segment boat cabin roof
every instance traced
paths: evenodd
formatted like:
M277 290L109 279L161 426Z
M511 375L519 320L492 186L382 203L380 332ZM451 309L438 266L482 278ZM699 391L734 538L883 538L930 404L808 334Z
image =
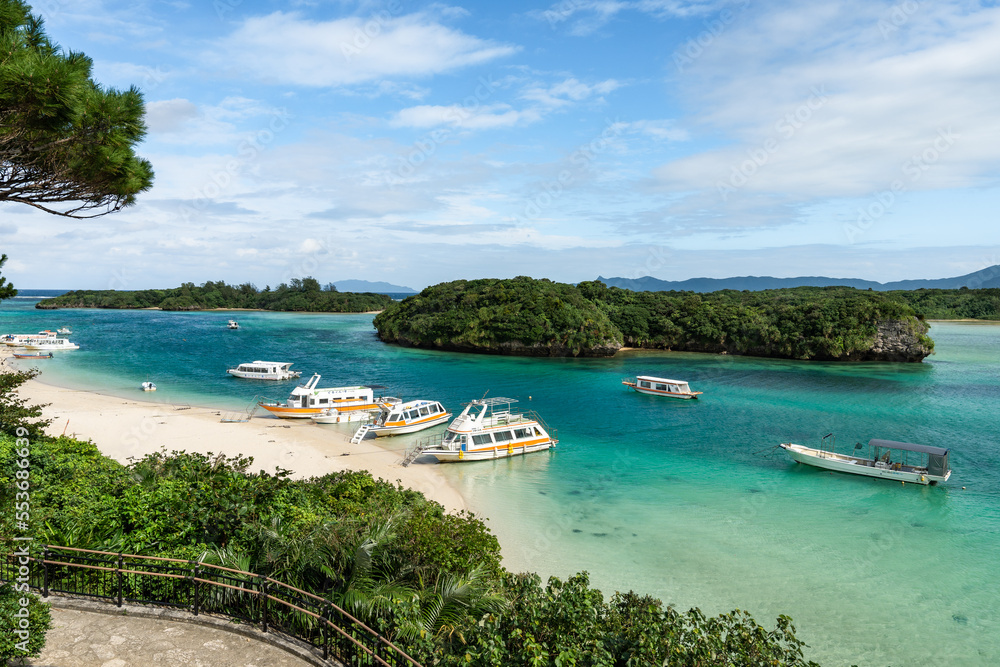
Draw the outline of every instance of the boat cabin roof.
M907 443L895 441L876 439L872 439L868 442L870 446L925 453L932 455L941 456L948 454L949 449L923 445L912 443Z
M677 384L684 385L688 384L688 382L679 380L661 378L657 377L649 376L637 376L637 380L643 380L661 383Z
M282 362L266 361L256 360L252 362L245 362L240 364L240 366L274 366L283 367L290 366L295 362Z

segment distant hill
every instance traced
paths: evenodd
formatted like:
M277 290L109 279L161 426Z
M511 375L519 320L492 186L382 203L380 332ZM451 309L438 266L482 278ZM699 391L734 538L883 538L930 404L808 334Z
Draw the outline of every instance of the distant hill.
M417 290L408 287L395 285L385 282L374 282L363 280L353 280L347 280L337 281L332 284L341 292L363 292L386 293L417 293Z
M635 279L597 277L598 281L610 287L617 287L634 291L680 291L711 292L726 289L755 291L806 286L820 287L845 286L878 291L926 289L1000 288L1000 265L995 265L976 272L952 278L907 280L884 283L860 279L845 279L813 276L789 278L782 278L749 276L720 279L706 278L696 278L680 281L665 281L648 276Z

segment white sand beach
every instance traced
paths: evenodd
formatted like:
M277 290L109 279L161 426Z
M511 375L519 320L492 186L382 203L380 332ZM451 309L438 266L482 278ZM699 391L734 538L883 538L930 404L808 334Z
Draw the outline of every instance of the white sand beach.
M358 444L349 443L356 424L334 425L316 425L310 420L290 420L258 415L246 422L224 423L220 419L230 411L201 407L181 406L130 399L53 386L44 383L44 374L22 386L20 393L30 404L48 404L42 415L53 420L47 431L52 435L66 434L84 440L92 440L103 453L123 463L153 452L180 450L195 452L252 456L254 460L251 470L272 472L277 468L290 470L295 478L307 478L341 470L367 470L374 476L421 492L453 512L468 508L463 498L432 465L400 466L406 444L391 439L365 440ZM10 348L0 345L0 357L11 357Z

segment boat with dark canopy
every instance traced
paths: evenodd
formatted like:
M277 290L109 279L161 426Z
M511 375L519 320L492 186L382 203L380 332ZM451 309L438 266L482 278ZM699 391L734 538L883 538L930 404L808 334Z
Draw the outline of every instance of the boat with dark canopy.
M866 446L857 443L852 454L835 453L833 440L829 450L812 448L790 443L779 444L795 462L834 471L926 485L947 481L952 473L949 464L949 449L917 444L878 439L873 439L868 442L866 456L859 455L859 451ZM829 434L822 439L824 443L833 434Z

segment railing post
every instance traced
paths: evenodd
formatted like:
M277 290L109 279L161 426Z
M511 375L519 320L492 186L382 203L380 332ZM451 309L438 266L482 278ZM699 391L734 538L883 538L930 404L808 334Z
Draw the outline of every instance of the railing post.
M332 608L329 602L327 602L321 615L323 619L324 623L321 624L321 638L323 653L323 659L325 660L329 659L330 652L329 643L331 634L329 631L329 625L331 622L331 614Z
M268 623L268 603L269 591L267 577L260 576L260 594L262 609L262 631L266 634Z
M121 571L123 566L123 556L120 551L117 556L116 566L117 586L117 606L121 607L123 603L123 575Z
M43 585L42 587L43 597L47 598L49 594L48 587L48 559L49 553L47 545L45 545L42 552L43 558Z
M194 590L193 593L193 615L198 617L200 605L200 591L201 585L198 580L200 573L200 565L198 564L192 563L194 566L192 578L192 582Z

